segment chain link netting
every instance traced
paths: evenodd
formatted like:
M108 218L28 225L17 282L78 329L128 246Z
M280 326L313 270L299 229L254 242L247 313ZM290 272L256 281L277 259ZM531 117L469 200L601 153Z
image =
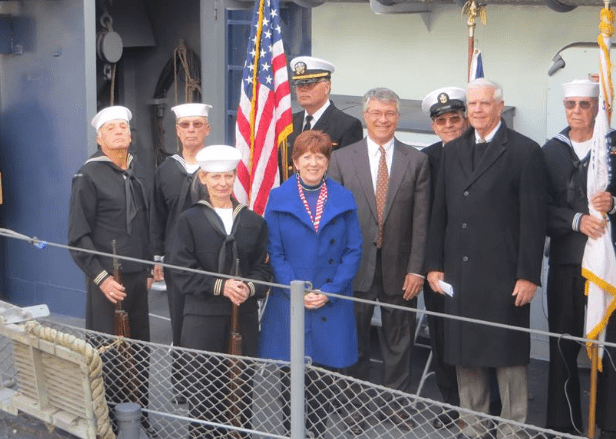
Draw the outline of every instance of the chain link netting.
M289 436L290 417L289 363L280 362L179 348L111 336L44 320L45 325L88 341L99 350L103 363L103 373L111 421L116 403L137 402L143 407L142 425L151 437L168 438L205 437L239 437L272 438ZM467 412L457 407L361 381L311 365L308 358L305 375L306 437L336 438L351 434L367 438L455 438L462 431L479 433L485 438L548 438L548 431L535 427L477 413ZM16 370L12 339L2 336L0 340L0 362L4 387L10 386L14 390L21 391ZM460 420L451 423L450 428L436 429L432 423L437 415L455 412L460 413ZM176 396L183 396L187 402L176 400ZM577 437L561 434L563 438Z

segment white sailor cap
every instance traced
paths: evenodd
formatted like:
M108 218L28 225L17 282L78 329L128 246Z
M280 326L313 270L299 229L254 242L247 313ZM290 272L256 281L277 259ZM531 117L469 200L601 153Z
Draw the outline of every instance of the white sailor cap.
M327 61L318 58L307 56L300 56L293 59L290 64L291 68L293 72L292 79L294 85L305 84L317 82L322 79L331 79L331 75L335 70L334 65Z
M240 151L231 146L223 145L213 145L204 148L197 153L196 159L201 169L206 172L225 172L234 170L237 166L242 157Z
M177 119L185 117L195 117L197 116L208 117L209 109L214 108L210 105L201 103L185 103L187 104L182 104L172 107L171 109L175 114Z
M566 83L562 84L564 96L565 98L572 97L588 97L595 98L599 96L599 86L598 82L591 81L587 79L579 79Z
M465 108L466 93L464 89L457 87L443 87L429 93L422 101L422 111L433 118L445 113L460 110L464 111L466 107Z
M96 114L92 120L91 124L97 131L106 123L112 120L124 120L127 122L131 121L132 115L131 111L127 108L122 106L112 106L103 109Z

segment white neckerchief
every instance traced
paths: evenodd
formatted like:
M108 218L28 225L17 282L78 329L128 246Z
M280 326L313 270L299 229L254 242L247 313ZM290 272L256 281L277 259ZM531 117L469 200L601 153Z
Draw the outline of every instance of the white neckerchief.
M231 232L233 224L233 208L214 208L214 210L218 215L221 219L224 225L227 234L228 236Z
M572 140L571 139L571 144L573 149L579 160L583 160L588 154L592 146L593 138L590 139L584 142L576 142Z
M373 188L376 194L376 188L378 173L379 163L381 155L379 145L368 136L366 139L367 141L368 153L370 165L371 177L372 175ZM382 146L384 147L386 154L386 161L389 175L391 175L391 170L393 161L394 143L395 138L392 138Z

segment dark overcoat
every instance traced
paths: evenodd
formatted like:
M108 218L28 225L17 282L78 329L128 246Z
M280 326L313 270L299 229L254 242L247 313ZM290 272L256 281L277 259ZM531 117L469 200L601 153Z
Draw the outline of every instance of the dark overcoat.
M270 234L268 249L276 283L287 285L293 280L310 281L314 288L330 293L352 296L351 284L359 266L361 258L362 237L358 221L357 210L352 193L330 179L326 180L328 196L317 233L299 196L296 177L292 177L281 186L271 192L265 214ZM315 363L336 368L349 367L357 361L357 340L353 301L330 297L328 302L320 309L306 310L305 323L305 355L310 356ZM288 361L290 353L290 295L288 289L273 288L263 315L259 351L261 357Z
M459 138L447 144L444 148L436 189L429 233L426 265L427 271L444 271L445 281L453 285L454 296L445 300L445 310L448 314L529 328L530 305L515 307L512 293L517 279L525 279L539 285L546 224L545 165L542 152L537 142L507 128L504 121L475 169L473 167L474 130L470 128ZM447 319L445 326L445 361L450 364L471 367L502 367L528 364L530 351L530 336L525 333Z

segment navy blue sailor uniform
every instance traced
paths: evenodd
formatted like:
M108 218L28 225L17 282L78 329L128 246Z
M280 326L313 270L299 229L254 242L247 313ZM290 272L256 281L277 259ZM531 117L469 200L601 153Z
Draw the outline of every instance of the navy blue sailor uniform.
M272 273L267 252L268 229L262 217L233 200L233 225L231 234L227 234L222 221L209 202L202 200L181 214L177 223L176 236L171 253L171 263L179 266L229 275L234 273L235 261L240 260L239 272L242 277L260 281L270 281ZM180 292L185 296L185 301L182 334L182 346L209 352L228 352L229 346L230 318L232 310L232 303L223 293L226 278L183 271L175 271L174 279ZM189 371L184 383L188 390L189 413L191 417L228 424L228 364L217 355L190 353L185 360ZM257 299L265 297L268 287L260 283L246 282L251 296L238 308L239 331L242 337L242 356L256 356L259 330ZM242 372L240 377L241 425L245 428L250 428L251 416L253 367L247 362L240 365ZM189 437L223 437L226 433L223 428L217 433L213 427L190 424Z
M550 332L565 333L580 337L584 336L584 326L586 299L584 292L586 279L582 276L581 267L587 236L578 230L582 215L588 214L587 180L590 151L585 157L579 158L574 151L569 136L570 127L569 126L542 146L549 176L548 193L548 226L547 230L550 241L549 263L550 267L547 286L549 322ZM580 386L577 362L580 345L576 342L550 338L550 358L546 423L547 427L567 432L583 431ZM616 181L612 175L608 191L616 195ZM616 216L612 211L609 215L614 236L614 220ZM600 421L601 404L598 404L597 420ZM612 420L610 430L616 430L616 421ZM611 396L611 407L613 408L616 396ZM609 372L602 377L615 375L614 371ZM615 132L611 132L610 137L615 139ZM612 386L616 389L616 381L613 377L614 382ZM613 318L610 323L614 327ZM615 418L610 416L605 419Z
M196 200L195 190L198 183L196 176L198 172L198 166L195 171L190 172L184 159L178 153L167 158L155 171L152 195L152 203L150 213L150 234L152 245L152 250L156 263L164 260L168 262L170 255L175 235L175 228L180 214L191 206ZM173 343L176 347L181 345L181 332L184 302L184 296L180 294L173 281L173 270L165 269L164 274L167 291L172 330Z
M133 157L129 153L127 170L121 169L99 150L89 158L73 178L69 218L68 242L70 246L112 254L112 240L116 241L118 255L149 261L148 202L142 185L136 177ZM86 304L86 329L113 335L115 307L105 296L98 286L113 272L113 258L72 250L71 255L76 263L85 272L87 293ZM123 374L121 366L124 362L113 348L102 354L106 399L115 403L128 402L137 402L146 409L149 403L149 347L134 343L131 348L134 358L139 359L134 365L136 374L133 380L121 380L118 373ZM152 266L137 262L121 260L121 283L125 287L126 297L121 303L128 315L131 338L148 342L150 337L147 278ZM111 343L109 339L88 334L88 340L95 345ZM143 413L141 423L146 430L150 426L147 413Z
M70 206L68 242L70 246L103 252L112 253L112 240L117 241L117 255L140 259L151 260L149 249L148 204L144 189L140 181L135 177L133 156L129 155L129 169L122 170L100 151L90 157L73 178ZM86 328L113 335L113 325L115 305L106 298L98 287L113 271L112 258L72 250L71 254L75 262L85 272L87 284ZM122 283L126 287L127 297L122 303L129 317L132 338L145 341L150 340L147 293L147 278L152 266L132 261L121 261L122 271Z

